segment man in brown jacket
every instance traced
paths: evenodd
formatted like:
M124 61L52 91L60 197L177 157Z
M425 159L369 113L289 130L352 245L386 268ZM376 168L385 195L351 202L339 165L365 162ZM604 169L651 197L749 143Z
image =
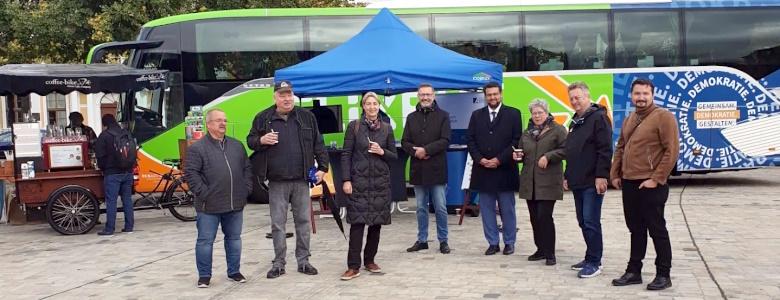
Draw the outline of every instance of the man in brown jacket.
M630 258L625 274L612 282L615 287L642 283L641 275L642 263L646 252L648 231L653 241L657 257L655 261L656 267L656 277L646 288L650 290L661 290L672 286L670 275L672 252L664 215L664 209L669 193L667 178L675 167L679 152L679 137L677 119L671 112L654 105L653 82L640 77L631 84L631 100L636 109L624 120L614 155L610 176L612 185L622 190L625 221L631 234Z

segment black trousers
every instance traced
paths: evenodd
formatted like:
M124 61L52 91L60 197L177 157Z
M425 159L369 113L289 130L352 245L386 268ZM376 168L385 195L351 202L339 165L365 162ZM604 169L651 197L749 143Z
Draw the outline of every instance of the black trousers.
M349 269L358 270L361 265L361 251L364 233L366 225L364 224L351 224L350 229L349 248L347 262ZM364 254L363 265L367 264L374 263L374 259L378 250L378 246L380 238L381 225L368 226L368 230Z
M553 215L554 206L556 202L555 200L526 200L527 204L533 231L534 242L538 250L542 252L547 257L553 257L555 253L555 244L556 236Z
M653 241L657 257L655 258L656 276L669 278L672 259L672 250L664 216L665 204L669 195L669 185L660 185L655 188L645 188L639 189L640 184L645 180L628 180L622 179L622 191L624 214L627 226L631 234L631 247L630 258L626 272L640 274L643 266L642 260L645 258L648 232Z

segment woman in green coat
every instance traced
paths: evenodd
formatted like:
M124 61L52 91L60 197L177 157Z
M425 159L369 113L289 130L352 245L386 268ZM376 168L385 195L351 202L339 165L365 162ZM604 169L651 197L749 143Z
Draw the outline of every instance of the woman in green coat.
M523 133L517 149L523 152L515 151L514 159L523 163L520 178L519 198L527 200L535 243L537 251L527 258L531 261L546 260L546 265L556 265L555 250L555 229L553 217L553 210L555 202L563 199L563 165L566 131L564 127L553 120L553 116L549 112L549 105L545 100L535 99L530 103L529 107L532 117L527 128Z

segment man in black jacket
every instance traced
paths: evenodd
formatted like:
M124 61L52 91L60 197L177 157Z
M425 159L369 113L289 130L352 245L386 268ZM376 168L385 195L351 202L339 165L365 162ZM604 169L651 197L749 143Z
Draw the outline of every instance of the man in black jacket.
M104 188L106 207L106 219L105 228L96 234L103 236L113 236L115 229L115 225L117 210L117 197L121 197L125 223L122 233L132 233L134 225L134 214L132 196L133 175L132 172L133 167L122 167L120 163L115 145L115 136L121 134L126 131L121 128L114 116L110 114L107 114L102 117L102 125L106 128L100 135L95 143L95 154L99 167L102 171L104 178Z
M211 277L213 245L219 225L221 224L224 236L228 278L236 282L246 282L245 277L240 273L241 235L243 220L243 210L252 188L252 171L245 147L240 141L225 135L228 120L222 110L212 109L206 115L205 120L208 133L187 148L184 171L186 183L195 196L195 207L197 214L197 224L198 234L196 246L196 264L199 274L198 287L205 288L209 286Z
M516 227L515 192L519 190L519 174L518 165L513 158L513 147L519 144L522 133L522 116L518 109L502 105L502 90L500 85L494 82L490 82L484 86L484 93L487 106L473 112L468 125L467 135L468 151L474 163L472 169L470 189L479 191L480 204L484 233L486 238L490 245L485 254L492 255L500 251L499 242L498 226L496 216L496 203L498 200L503 226L503 235L505 247L503 254L508 255L513 253L516 239Z
M591 102L588 86L582 82L574 82L567 88L571 104L575 111L575 115L569 127L565 150L567 166L564 175L564 188L573 190L577 218L587 246L585 260L570 267L577 271L580 278L589 278L601 274L601 261L603 249L603 243L600 219L602 202L607 188L612 156L612 127L605 107Z
M311 228L311 213L310 192L307 180L310 168L317 164L316 179L318 184L328 170L328 155L314 115L309 111L295 106L292 84L287 80L275 83L273 96L275 105L257 114L253 122L251 130L247 138L247 145L255 152L253 162L255 169L254 174L269 181L269 203L272 222L272 233L275 255L272 268L267 274L267 278L276 278L285 274L286 238L286 228L288 205L292 205L296 234L296 257L299 272L309 275L315 275L319 272L309 263L309 244Z
M413 246L406 251L411 252L428 249L427 237L429 220L428 200L429 196L433 202L436 217L437 233L441 253L446 254L451 252L448 243L448 232L446 198L446 192L445 188L448 180L447 163L447 153L451 132L451 127L449 115L446 111L440 109L435 101L435 93L433 87L429 84L423 83L418 88L418 103L415 111L408 115L402 139L402 147L410 156L411 162L409 176L409 181L414 187L417 204L416 214L418 225L418 235L417 240Z

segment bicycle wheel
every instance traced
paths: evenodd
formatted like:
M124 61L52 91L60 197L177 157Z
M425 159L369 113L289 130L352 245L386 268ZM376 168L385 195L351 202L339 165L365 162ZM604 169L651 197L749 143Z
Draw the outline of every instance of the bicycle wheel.
M184 186L185 182L183 177L176 179L167 190L163 199L165 204L173 216L182 221L195 221L197 216L194 206L194 195Z

